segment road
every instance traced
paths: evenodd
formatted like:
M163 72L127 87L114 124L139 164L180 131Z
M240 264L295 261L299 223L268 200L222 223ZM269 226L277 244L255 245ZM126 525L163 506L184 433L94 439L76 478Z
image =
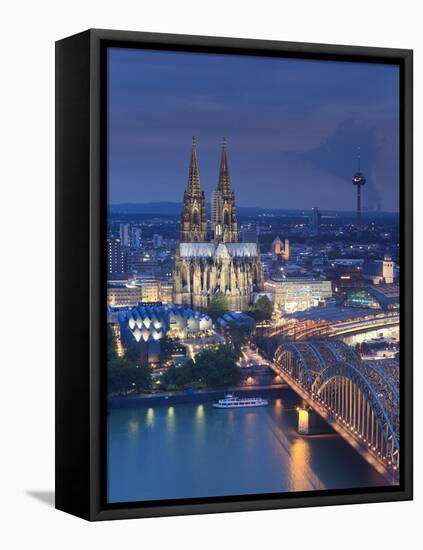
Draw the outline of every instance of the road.
M264 358L260 354L249 347L242 348L240 364L241 367L248 367L267 366L271 367L271 364Z

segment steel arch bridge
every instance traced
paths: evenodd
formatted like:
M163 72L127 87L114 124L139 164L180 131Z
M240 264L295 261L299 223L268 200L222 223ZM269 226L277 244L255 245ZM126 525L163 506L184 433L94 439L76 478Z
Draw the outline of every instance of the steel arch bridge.
M274 361L288 379L299 385L316 404L324 407L329 417L344 428L389 471L392 469L394 476L399 467L400 446L399 419L399 366L397 360L362 361L356 351L341 340L332 339L324 341L305 341L280 344L274 355Z

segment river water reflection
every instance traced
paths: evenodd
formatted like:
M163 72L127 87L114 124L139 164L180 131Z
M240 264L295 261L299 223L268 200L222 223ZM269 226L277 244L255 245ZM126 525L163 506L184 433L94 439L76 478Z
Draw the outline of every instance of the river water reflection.
M284 390L282 398L271 400L269 407L222 410L213 408L212 402L181 404L131 408L112 408L108 417L108 502L115 502L236 495L385 485L386 481L339 436L335 434L306 437L299 436L296 429L298 398L289 390Z

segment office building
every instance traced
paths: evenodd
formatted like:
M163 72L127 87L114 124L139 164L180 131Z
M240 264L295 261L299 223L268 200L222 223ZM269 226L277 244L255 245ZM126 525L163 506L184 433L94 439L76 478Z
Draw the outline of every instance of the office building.
M293 313L297 311L302 311L319 305L327 299L332 297L332 286L331 281L325 280L302 277L294 277L278 280L270 279L264 282L264 291L272 295L272 300L276 308L288 313Z
M107 305L111 307L128 307L137 305L141 300L141 291L140 287L136 286L129 286L126 284L111 284L109 283L107 287Z
M131 246L135 248L141 248L142 244L142 230L141 228L137 226L133 226L131 229Z
M154 234L153 237L153 248L155 248L155 249L163 247L163 239L162 235L156 234Z
M107 239L107 267L108 273L125 273L125 267L124 254L121 243L120 239L110 238L112 239Z
M318 208L314 207L312 210L311 216L309 221L310 235L313 236L318 236L320 231L321 217L320 210L319 212Z
M120 224L119 230L120 238L121 245L124 247L129 247L131 243L131 241L130 224Z

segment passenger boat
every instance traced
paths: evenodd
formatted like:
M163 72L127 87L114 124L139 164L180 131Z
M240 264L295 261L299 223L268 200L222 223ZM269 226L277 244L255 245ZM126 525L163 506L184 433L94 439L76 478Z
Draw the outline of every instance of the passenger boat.
M244 397L240 398L235 396L232 394L226 394L225 397L212 405L216 408L220 408L224 409L231 408L257 407L264 406L268 406L268 401L259 397Z

